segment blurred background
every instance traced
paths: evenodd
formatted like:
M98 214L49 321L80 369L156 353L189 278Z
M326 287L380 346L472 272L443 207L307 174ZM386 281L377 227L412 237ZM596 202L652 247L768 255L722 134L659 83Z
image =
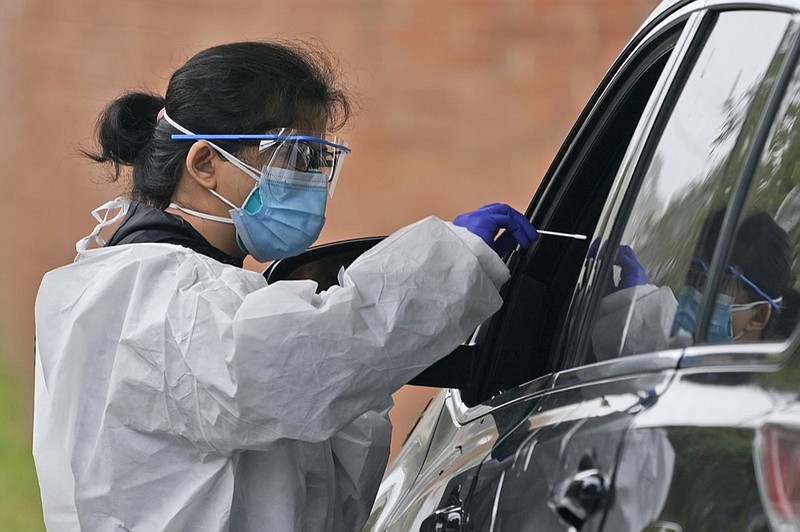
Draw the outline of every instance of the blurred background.
M79 148L90 144L97 114L108 101L130 88L163 92L171 73L193 54L211 45L240 40L301 39L321 42L340 59L341 75L361 106L351 126L340 132L354 150L348 157L319 243L370 235L387 234L430 213L446 219L489 202L502 201L524 211L541 178L578 114L618 52L656 4L657 0L240 0L233 2L201 0L4 0L0 1L0 173L6 186L0 213L0 412L0 530L43 530L38 490L30 449L33 399L33 306L39 282L46 271L72 261L75 242L93 228L90 210L120 193L118 187L101 182L99 169L77 154ZM434 390L406 386L395 395L393 454ZM264 265L249 261L245 267L260 271Z

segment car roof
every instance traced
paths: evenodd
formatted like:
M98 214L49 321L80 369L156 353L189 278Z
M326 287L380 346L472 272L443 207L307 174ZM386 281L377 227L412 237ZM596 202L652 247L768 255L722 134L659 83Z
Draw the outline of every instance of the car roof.
M707 0L662 0L660 4L650 13L644 23L641 25L640 30L646 27L655 20L663 17L680 8L688 5L695 4L698 6L702 6L706 4ZM761 3L766 4L771 4L771 2L767 1L762 2L754 1L749 3L757 5ZM778 1L777 4L783 4L783 2ZM736 2L731 1L734 5Z
M642 25L641 28L647 27L653 20L660 18L666 14L682 6L694 3L703 3L702 0L662 0L660 4L650 13Z

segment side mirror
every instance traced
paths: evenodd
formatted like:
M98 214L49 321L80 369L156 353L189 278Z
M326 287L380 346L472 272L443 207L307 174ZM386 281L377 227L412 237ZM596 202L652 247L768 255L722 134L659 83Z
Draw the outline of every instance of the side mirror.
M386 237L369 237L365 238L330 243L311 248L299 255L275 261L262 273L268 284L283 280L315 280L318 284L318 293L338 284L338 274L342 267L346 268L359 256L383 240ZM461 345L450 354L433 364L408 383L413 385L443 388L455 388L464 389L468 387L475 360L476 347L472 345Z
M338 274L341 268L346 268L359 256L383 240L386 237L369 237L364 238L331 243L310 248L302 254L273 262L262 274L266 279L268 284L281 280L315 280L318 284L318 292L326 290L332 286L338 284Z

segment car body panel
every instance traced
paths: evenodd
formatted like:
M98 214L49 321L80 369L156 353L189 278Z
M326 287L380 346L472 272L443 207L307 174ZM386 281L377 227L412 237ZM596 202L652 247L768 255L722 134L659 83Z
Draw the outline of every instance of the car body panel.
M656 522L669 523L677 530L715 531L720 530L770 530L759 492L757 462L754 458L754 445L759 429L769 423L798 427L800 408L797 391L800 374L798 357L787 367L764 365L756 372L752 366L735 367L722 363L716 372L708 368L680 370L669 388L652 407L637 416L626 436L615 483L616 497L607 517L606 530L636 530ZM643 463L651 467L655 463L660 464L659 475L642 476ZM648 452L646 461L640 456L644 448Z
M497 444L481 466L474 492L469 502L469 530L569 530L571 525L586 530L599 530L603 521L605 508L611 499L610 481L616 476L617 452L627 427L637 414L655 402L668 386L673 372L669 370L565 387L548 392L523 421ZM563 497L576 477L592 469L604 480L606 493L595 493L590 503L578 504Z
M396 457L393 466L385 475L370 518L364 528L379 530L385 530L391 517L390 510L398 507L414 485L427 458L430 448L433 435L439 433L436 429L446 401L449 395L448 390L443 390L431 399L421 414L417 422L407 436L400 451Z
M527 401L518 402L506 408L472 419L465 426L458 423L455 412L446 405L450 398L448 392L442 392L434 402L439 411L430 410L427 414L432 417L437 414L436 428L423 464L413 484L397 496L396 478L403 475L404 467L400 459L388 470L377 497L376 507L364 530L418 530L438 509L461 505L471 488L480 464L502 436L516 423L520 422L531 407Z

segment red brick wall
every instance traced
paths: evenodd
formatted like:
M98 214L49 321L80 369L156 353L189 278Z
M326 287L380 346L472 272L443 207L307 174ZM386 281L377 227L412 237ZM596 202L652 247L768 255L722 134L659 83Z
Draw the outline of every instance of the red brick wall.
M134 0L105 2L84 0L2 0L0 12L0 170L5 188L0 216L0 239L3 251L0 275L0 334L4 340L0 356L20 373L30 398L32 375L33 301L42 273L72 260L75 241L92 228L89 210L115 195L115 187L97 183L98 170L75 154L76 147L89 140L96 115L106 102L124 90L144 88L162 92L172 71L196 51L217 43L247 39L320 38L341 58L342 71L363 106L352 127L341 133L355 149L346 163L321 241L387 233L428 213L447 218L490 201L503 201L524 210L544 171L578 113L616 54L657 1L653 0L465 0L459 1L413 0L242 0L231 2L204 0ZM395 445L401 441L428 393L404 390L397 396Z

